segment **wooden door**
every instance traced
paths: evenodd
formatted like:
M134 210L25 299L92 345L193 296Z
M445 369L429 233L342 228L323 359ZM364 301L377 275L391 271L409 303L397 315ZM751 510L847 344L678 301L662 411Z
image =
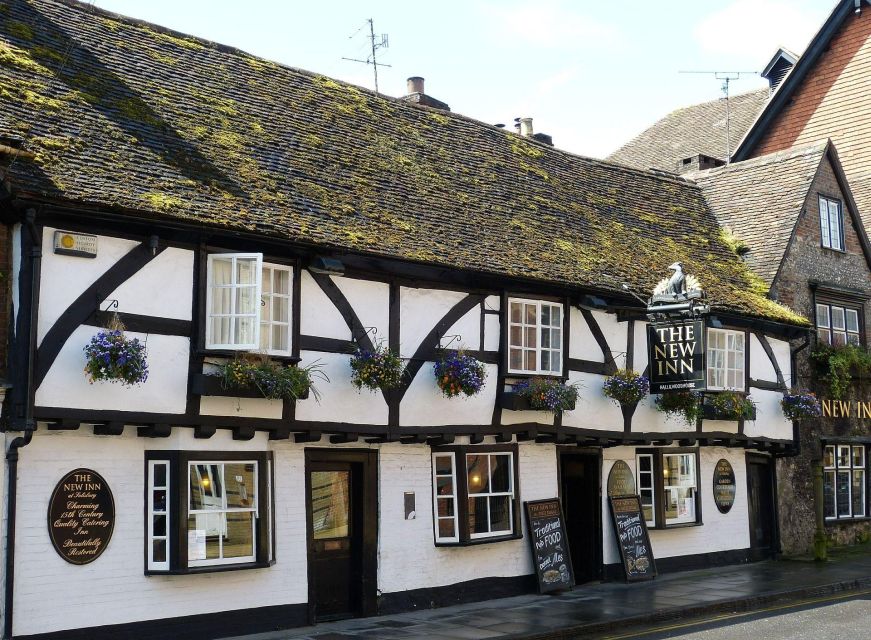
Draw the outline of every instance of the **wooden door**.
M306 474L308 527L309 590L311 617L313 621L324 621L373 614L374 610L376 519L377 515L377 495L368 453L318 452L307 454Z
M560 458L561 480L561 496L566 523L566 533L575 575L575 579L578 584L601 579L602 571L601 548L602 548L600 478L600 461L597 453L571 453L562 453Z
M776 536L773 465L771 459L755 456L747 456L747 482L751 554L755 560L773 555L776 549Z

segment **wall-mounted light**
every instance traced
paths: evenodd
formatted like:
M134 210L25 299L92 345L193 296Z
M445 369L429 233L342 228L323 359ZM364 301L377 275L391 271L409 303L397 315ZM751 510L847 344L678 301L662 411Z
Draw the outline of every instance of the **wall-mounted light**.
M323 256L316 256L310 261L309 270L313 273L327 275L344 275L345 267L340 259Z
M55 231L54 238L54 254L91 258L97 257L97 236L93 235L61 231Z
M157 252L159 241L158 235L151 235L148 241L148 245L151 250L152 256L155 256Z

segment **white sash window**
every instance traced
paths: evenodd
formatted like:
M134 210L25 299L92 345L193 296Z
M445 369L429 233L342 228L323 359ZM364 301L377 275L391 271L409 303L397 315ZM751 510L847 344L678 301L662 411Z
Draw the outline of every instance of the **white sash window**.
M206 309L206 349L255 350L260 347L261 288L262 284L262 254L210 254L208 258L207 270L208 278Z
M548 375L562 375L563 369L562 353L563 337L563 305L534 300L509 299L508 344L509 348L508 361L508 373Z

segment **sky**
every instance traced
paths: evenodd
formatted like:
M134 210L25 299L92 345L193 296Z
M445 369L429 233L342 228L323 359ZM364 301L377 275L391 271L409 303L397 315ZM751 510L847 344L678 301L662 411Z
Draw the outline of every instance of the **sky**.
M377 42L387 33L387 46L378 49L378 71L380 92L394 97L406 94L406 78L419 75L426 79L425 93L450 104L451 110L490 124L504 123L511 127L516 117L532 117L534 130L552 135L556 147L582 155L603 158L675 108L722 97L722 82L710 73L684 73L680 71L761 71L781 45L800 54L835 6L837 0L595 0L464 0L442 0L437 3L383 0L245 0L96 0L96 6L231 46L270 60L374 89L372 66L342 59L371 57L368 19L373 19ZM731 95L766 86L767 82L751 72L730 83Z

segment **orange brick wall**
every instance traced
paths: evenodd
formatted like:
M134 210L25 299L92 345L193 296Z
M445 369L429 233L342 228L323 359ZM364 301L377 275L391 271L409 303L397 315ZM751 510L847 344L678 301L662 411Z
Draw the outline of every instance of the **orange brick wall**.
M757 156L829 138L834 140L841 162L858 202L861 215L867 229L871 220L871 122L871 7L866 6L860 15L851 14L831 41L829 49L824 53L793 96L791 101L781 112L752 153Z

